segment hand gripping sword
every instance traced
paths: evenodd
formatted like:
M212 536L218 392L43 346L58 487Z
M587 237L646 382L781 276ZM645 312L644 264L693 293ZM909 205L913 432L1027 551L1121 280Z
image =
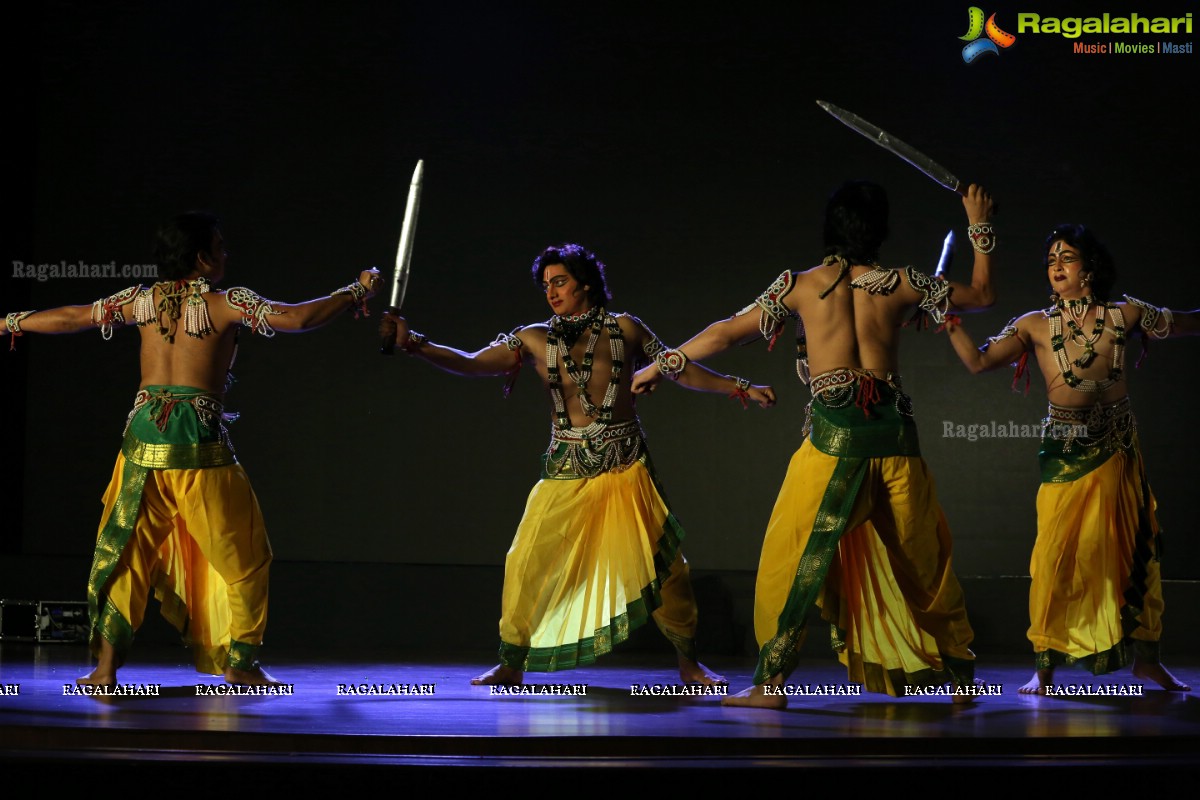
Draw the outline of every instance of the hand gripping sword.
M397 251L394 278L388 312L398 315L403 303L409 278L413 242L415 235L423 177L423 160L419 160L414 170L408 193L406 207ZM381 342L381 354L392 355L394 351L394 338Z
M951 172L916 149L892 136L880 128L852 113L819 99L817 103L821 108L847 126L906 161L943 186L966 197L966 189Z

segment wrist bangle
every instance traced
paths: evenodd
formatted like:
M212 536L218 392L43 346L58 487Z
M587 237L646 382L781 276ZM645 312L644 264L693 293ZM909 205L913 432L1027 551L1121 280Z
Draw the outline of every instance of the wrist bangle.
M10 334L10 351L15 350L15 338L24 334L21 328L21 323L25 318L37 312L32 310L28 311L8 313L5 317L5 325Z
M997 241L992 223L988 222L984 222L969 225L967 231L973 247L976 251L982 254L990 254L995 248Z
M331 293L330 297L335 297L339 295L349 295L354 309L354 315L356 319L360 316L369 316L366 300L369 290L357 280Z
M727 376L734 382L735 388L729 395L730 398L738 400L742 404L743 408L748 408L749 389L751 385L749 380L743 378L732 376Z
M415 331L410 331L407 339L402 348L405 352L411 355L417 351L427 341L427 337Z

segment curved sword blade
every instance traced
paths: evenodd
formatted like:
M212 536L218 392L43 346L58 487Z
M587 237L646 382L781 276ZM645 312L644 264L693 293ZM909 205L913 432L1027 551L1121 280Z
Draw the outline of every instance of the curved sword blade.
M965 196L966 190L951 172L919 151L873 124L852 113L824 101L818 100L817 104L828 113L850 128L901 158L943 186Z

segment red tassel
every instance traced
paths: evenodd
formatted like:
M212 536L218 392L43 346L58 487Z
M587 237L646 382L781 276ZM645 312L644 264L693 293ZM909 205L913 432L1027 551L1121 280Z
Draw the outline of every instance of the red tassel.
M862 409L866 418L872 418L871 408L880 402L881 398L879 389L873 376L865 375L860 379L859 391L856 400L856 407Z
M156 425L160 431L164 432L169 422L169 418L172 411L180 400L173 398L162 402L161 409L155 420Z
M783 331L783 324L777 326L768 343L768 351L772 351L778 339Z
M739 387L728 395L729 398L740 401L744 410L748 408L748 400L750 397L749 392Z
M944 320L934 333L948 332L960 326L962 323L961 317L957 314L949 313L944 316Z
M1029 353L1027 351L1022 354L1020 358L1015 364L1015 371L1011 387L1013 391L1019 391L1017 387L1020 378L1024 376L1026 380L1026 385L1024 394L1028 395L1030 388L1030 374L1028 364Z

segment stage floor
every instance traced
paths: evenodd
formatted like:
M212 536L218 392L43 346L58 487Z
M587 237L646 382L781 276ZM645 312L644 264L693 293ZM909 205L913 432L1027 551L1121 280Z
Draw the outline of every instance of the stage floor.
M834 658L803 661L789 683L796 688L785 711L722 707L717 696L662 695L680 688L669 657L614 653L590 668L529 676L525 694L498 694L468 681L492 665L486 659L430 660L383 652L303 659L273 652L269 671L290 686L290 694L229 695L220 679L195 673L183 648L139 647L120 675L122 696L76 695L73 680L91 668L82 645L0 645L0 759L54 774L84 773L128 761L177 777L224 768L232 776L266 775L298 785L343 785L350 769L398 770L441 783L495 775L495 771L537 767L589 775L613 768L735 769L758 775L765 768L805 768L807 777L845 781L847 768L868 769L880 779L936 768L974 778L1011 776L1010 769L1038 769L1037 780L1060 779L1063 787L1080 788L1082 779L1104 787L1110 780L1171 781L1200 767L1200 696L1145 687L1126 670L1100 679L1080 670L1060 669L1057 683L1074 693L1055 697L1023 696L1016 691L1031 675L1029 658L979 663L977 675L993 693L959 706L945 696L889 697L855 691ZM749 686L754 663L741 660L709 663L730 678L730 692ZM1200 661L1170 662L1175 675L1200 691Z

